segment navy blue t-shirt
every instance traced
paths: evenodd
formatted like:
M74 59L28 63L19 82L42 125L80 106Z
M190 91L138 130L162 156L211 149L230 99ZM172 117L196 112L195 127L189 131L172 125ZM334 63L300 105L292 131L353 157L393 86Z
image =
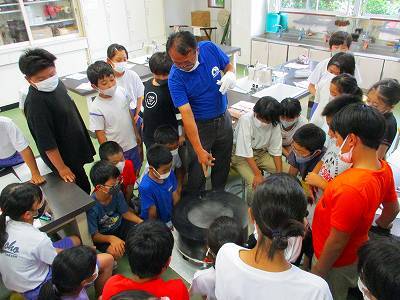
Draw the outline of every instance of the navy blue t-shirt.
M222 95L219 91L220 86L216 82L222 78L221 73L229 63L229 58L218 46L211 42L206 41L198 43L199 51L199 65L193 72L186 72L179 69L174 65L171 70L168 82L170 93L175 107L179 107L189 103L193 112L195 120L208 120L219 116L225 112L227 107L227 99L226 95Z
M128 206L126 202L122 192L119 192L117 195L113 196L112 201L106 206L99 203L96 199L95 194L91 196L96 202L95 206L94 206L87 212L87 216L89 232L92 235L98 232L101 234L111 234L116 231L121 224L122 220L122 215L128 211Z
M173 199L172 194L177 188L177 181L175 175L172 170L170 176L165 180L161 184L157 182L150 178L148 173L143 177L140 183L139 188L140 199L141 209L141 213L140 217L144 220L146 220L150 217L148 213L151 206L156 206L157 214L158 218L165 223L171 221L173 205Z

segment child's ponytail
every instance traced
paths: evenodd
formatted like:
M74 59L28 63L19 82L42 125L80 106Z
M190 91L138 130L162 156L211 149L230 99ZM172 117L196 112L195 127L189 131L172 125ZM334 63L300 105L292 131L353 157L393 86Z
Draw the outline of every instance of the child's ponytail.
M40 290L39 297L38 295L38 300L60 300L61 298L55 286L52 282L52 280L48 280L47 282L43 284Z

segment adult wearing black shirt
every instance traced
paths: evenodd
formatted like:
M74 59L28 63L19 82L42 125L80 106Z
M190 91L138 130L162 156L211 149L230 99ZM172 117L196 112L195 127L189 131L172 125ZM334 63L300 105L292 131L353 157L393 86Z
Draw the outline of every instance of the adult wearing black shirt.
M182 124L179 110L174 107L170 94L168 86L168 75L173 63L165 52L158 52L153 54L149 61L149 65L150 69L153 74L153 78L144 83L145 88L143 105L144 109L143 116L143 122L144 126L143 130L144 140L147 150L154 142L154 133L157 128L162 125L170 125L179 131L180 139L181 144L183 140Z
M83 167L85 163L92 162L95 151L85 126L75 104L69 96L65 87L62 82L58 79L54 62L56 58L54 55L43 49L32 49L25 52L19 59L19 67L26 79L31 84L25 103L24 110L30 131L37 145L40 154L45 163L66 182L74 182L86 192L90 194L90 184Z
M392 112L395 106L399 103L400 99L400 86L399 82L395 79L384 79L379 81L372 86L368 92L367 97L367 104L375 108L382 113L385 119L385 123L386 127L385 132L381 144L377 150L378 158L384 159L387 151L391 146L395 138L397 131L397 123L395 118Z

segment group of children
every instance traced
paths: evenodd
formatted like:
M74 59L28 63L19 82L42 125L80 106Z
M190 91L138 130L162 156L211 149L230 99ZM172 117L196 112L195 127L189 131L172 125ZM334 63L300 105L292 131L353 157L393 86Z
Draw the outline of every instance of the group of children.
M391 111L400 100L400 85L395 79L384 79L373 85L367 93L367 105L363 103L363 94L359 86L360 78L353 55L348 52L351 42L349 34L338 32L331 35L330 46L332 51L341 51L319 64L310 77L310 91L316 98L310 122L302 115L300 101L289 97L280 102L269 96L258 100L253 110L239 117L234 132L232 166L245 180L250 225L255 230L248 242L244 241L239 226L231 217L220 217L208 229L208 258L215 263L212 268L195 273L190 293L209 299L260 299L267 295L273 299L346 299L348 288L358 286L367 299L395 299L400 292L398 268L393 267L399 258L399 242L391 239L366 242L373 220L378 227L388 228L399 210L391 170L384 158L396 135L397 123ZM97 295L105 299L156 299L163 296L172 299L189 299L189 293L181 280L162 281L159 276L169 267L174 241L171 231L173 208L179 201L185 184L185 137L179 112L173 105L168 87L168 75L173 63L165 52L155 53L148 63L154 77L143 84L138 75L127 68L128 52L122 45L112 44L107 51L107 62L98 61L88 66L87 75L92 87L99 92L89 108L89 124L99 142L100 161L94 163L90 172L94 205L87 213L89 232L100 255L89 247L81 246L79 237L67 237L53 244L46 234L33 227L33 220L39 216L45 200L38 185L43 182L28 144L11 120L0 118L9 138L1 141L0 163L25 160L32 173L32 183L12 184L3 189L0 198L0 273L7 288L23 294L26 299L88 299L86 288L94 283ZM91 161L92 145L87 143L87 134L74 104L62 102L67 96L64 85L56 77L53 57L47 50L29 50L20 60L20 66L32 86L24 110L31 132L46 163L66 181L75 181L88 192L86 178L81 169L84 163ZM132 276L112 275L116 260L128 255ZM82 159L72 158L78 145L83 145L85 154ZM55 104L75 117L69 120L60 112L52 112ZM49 119L53 113L59 122L49 121L44 126L39 118ZM70 132L80 132L66 149ZM381 217L374 221L375 213L380 204L383 208ZM146 147L147 164L140 175ZM139 201L135 201L134 190L138 183ZM43 100L42 106L34 106L39 100ZM142 290L137 295L129 290ZM53 104L49 102L54 98L60 99ZM301 262L305 270L296 267ZM380 250L389 254L382 257Z

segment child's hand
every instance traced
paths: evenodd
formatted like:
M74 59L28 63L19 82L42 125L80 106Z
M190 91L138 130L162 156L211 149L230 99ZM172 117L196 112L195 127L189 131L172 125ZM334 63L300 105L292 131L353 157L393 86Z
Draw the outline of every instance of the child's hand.
M119 238L115 236L112 236L110 241L110 245L111 249L118 257L122 257L124 255L125 249L125 242Z
M179 137L179 146L182 146L185 141L185 137L186 136L182 135L180 136Z
M253 189L254 189L260 184L263 182L264 182L265 178L260 174L255 176L254 177L252 185Z
M30 181L32 183L36 185L39 185L45 182L46 181L44 177L39 174L41 173L35 173L37 174L32 173L32 177Z
M306 183L312 186L319 187L320 187L324 184L325 180L319 175L315 173L311 172L309 172L305 179Z

